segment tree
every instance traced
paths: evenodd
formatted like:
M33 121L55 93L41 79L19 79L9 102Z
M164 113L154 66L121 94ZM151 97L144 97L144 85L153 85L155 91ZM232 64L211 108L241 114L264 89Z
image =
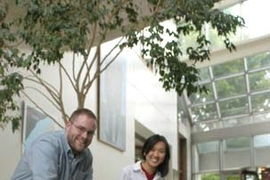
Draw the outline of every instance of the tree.
M142 47L142 57L150 57L148 64L154 67L155 73L159 74L163 87L166 91L175 90L180 96L185 89L189 95L198 92L207 92L206 88L197 83L199 79L198 71L195 67L196 62L210 60L210 53L211 43L204 34L204 24L210 24L224 42L227 49L235 51L235 46L229 39L229 35L236 32L237 28L244 26L243 18L232 16L214 8L215 3L219 0L149 0L145 1L119 0L107 0L103 1L97 0L88 1L82 0L73 1L65 0L50 1L40 0L16 0L14 5L8 0L2 0L0 14L1 29L0 44L0 56L1 60L0 67L0 84L2 88L0 92L0 122L5 123L13 121L13 129L18 128L18 116L8 116L8 111L19 109L14 98L24 92L23 81L29 80L42 86L47 91L48 96L44 94L50 101L54 107L61 111L64 122L67 116L63 102L61 91L61 79L59 89L55 89L40 78L41 64L55 65L59 66L59 75L66 74L77 97L78 108L84 107L85 99L93 83L113 62L124 48L131 48L140 43ZM67 71L63 65L63 57L66 52L72 52L74 56L73 63L78 62L78 57L83 60L79 71L73 74ZM115 33L122 37L122 41L112 48L109 54L100 60L100 45L105 42ZM186 48L186 52L181 51L180 36L187 36L195 31L197 44ZM160 23L165 20L173 20L177 26L175 30L167 28ZM195 63L190 65L180 60L184 52L188 55L188 59ZM17 45L26 44L32 52L25 54ZM23 69L32 74L31 78L26 78L16 69ZM8 16L8 8L17 8L17 16ZM164 33L173 38L165 43L163 37ZM114 57L110 60L106 58L111 52L116 52ZM97 47L94 52L94 56L90 56L93 47ZM97 71L93 66L98 63ZM36 90L42 93L40 89Z

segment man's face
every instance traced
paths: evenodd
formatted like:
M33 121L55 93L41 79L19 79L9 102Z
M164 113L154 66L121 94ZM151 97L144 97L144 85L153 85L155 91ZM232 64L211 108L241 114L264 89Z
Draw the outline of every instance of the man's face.
M66 125L66 134L68 142L74 153L78 153L81 152L91 144L96 128L96 120L87 116L83 114L81 115L79 115L73 122L69 121L68 122Z

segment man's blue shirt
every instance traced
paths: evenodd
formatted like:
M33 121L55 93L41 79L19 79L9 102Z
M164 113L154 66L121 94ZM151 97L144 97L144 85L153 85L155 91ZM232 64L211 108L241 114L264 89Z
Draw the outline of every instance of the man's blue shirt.
M48 132L42 135L33 142L25 151L23 156L19 162L15 170L11 180L86 180L92 180L93 169L92 168L93 157L89 149L87 148L81 153L75 156L74 155L69 145L68 144L64 130L59 130L61 131Z

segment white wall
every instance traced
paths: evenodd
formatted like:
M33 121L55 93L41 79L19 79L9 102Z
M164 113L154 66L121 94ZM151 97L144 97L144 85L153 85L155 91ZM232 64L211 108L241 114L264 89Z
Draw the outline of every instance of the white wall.
M126 165L134 162L135 126L135 119L141 123L150 130L155 133L159 133L165 136L172 147L172 155L171 159L172 163L172 168L178 169L177 160L178 160L177 149L177 139L176 108L176 92L165 92L158 81L158 78L153 75L131 50L128 50L123 53L120 58L125 58L127 61L127 89L126 128L126 151L123 152L116 149L101 142L95 137L90 147L94 156L94 179L105 179L118 180L119 178L121 168ZM16 131L16 133L12 135L10 126L7 126L5 130L0 130L1 155L0 156L0 180L5 180L9 179L21 155L21 150L22 146L21 141L21 131ZM71 87L64 81L64 99L67 111L71 113L76 107L74 92L70 92ZM35 93L31 92L32 97L36 99L47 111L62 122L60 113L55 110L51 105ZM97 113L97 90L96 83L91 89L90 95L87 99L87 107ZM54 84L60 81L57 75L57 69L49 67L44 68L44 77ZM71 57L67 55L65 58L66 62L70 62Z
M20 131L16 131L14 134L12 131L11 124L8 124L5 128L5 129L0 128L0 142L1 146L0 151L0 180L6 180L10 179L12 172L16 165L18 160L21 155L21 135Z
M137 55L131 50L125 52L129 53L128 64L129 62L128 71L128 93L129 101L132 102L134 107L132 117L142 124L154 133L158 133L165 136L172 147L172 167L176 169L178 168L177 159L178 155L177 150L177 123L176 119L177 115L176 100L176 93L173 91L167 92L162 88L162 84L158 81L158 77L153 75L153 74L143 63L143 62L137 59Z

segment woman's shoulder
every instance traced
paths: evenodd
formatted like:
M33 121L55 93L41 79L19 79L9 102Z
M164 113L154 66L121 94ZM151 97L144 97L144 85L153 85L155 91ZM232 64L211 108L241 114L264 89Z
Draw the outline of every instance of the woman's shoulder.
M141 162L137 162L132 164L127 165L122 168L121 176L121 180L128 180L126 179L133 180L139 180L143 178L141 177L144 177L141 170L140 163Z
M123 171L136 171L141 170L141 165L140 167L141 162L139 161L136 162L132 164L126 165L127 166L123 167Z

